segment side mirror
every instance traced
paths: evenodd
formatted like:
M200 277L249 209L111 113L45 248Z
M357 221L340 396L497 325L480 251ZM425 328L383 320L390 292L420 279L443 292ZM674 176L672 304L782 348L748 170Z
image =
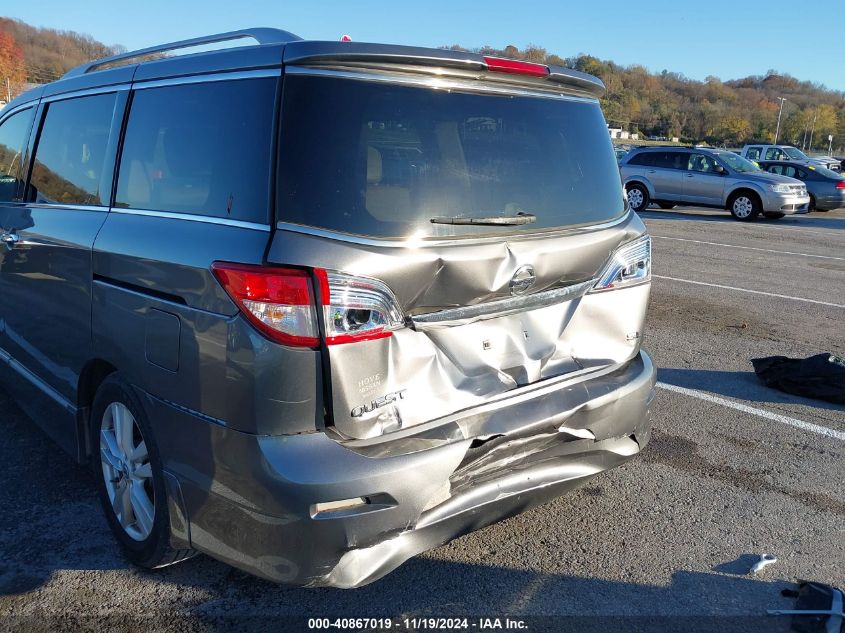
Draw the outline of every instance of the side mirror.
M715 170L716 173L720 175L725 175L727 174L727 170L721 165L716 165Z

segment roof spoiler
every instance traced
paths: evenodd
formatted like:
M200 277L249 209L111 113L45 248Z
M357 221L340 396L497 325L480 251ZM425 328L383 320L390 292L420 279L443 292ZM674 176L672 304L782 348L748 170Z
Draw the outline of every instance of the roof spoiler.
M491 69L484 55L468 52L405 46L363 43L320 41L300 41L286 45L284 53L284 64L336 64L340 63L365 64L410 64L420 66L444 67L470 71L486 71ZM548 73L541 77L535 76L530 79L566 85L584 91L596 97L602 97L605 92L605 84L595 76L558 66L548 65L525 64L548 68Z

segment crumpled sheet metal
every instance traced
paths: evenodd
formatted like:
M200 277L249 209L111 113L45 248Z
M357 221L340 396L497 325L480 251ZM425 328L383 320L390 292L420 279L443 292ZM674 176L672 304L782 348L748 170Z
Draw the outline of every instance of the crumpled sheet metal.
M530 264L534 269L536 280L531 293L592 279L616 247L645 233L645 226L636 214L628 213L617 225L597 230L588 228L539 236L527 233L486 240L457 239L432 245L410 240L404 242L370 240L348 241L285 230L276 230L268 255L268 261L281 264L333 269L351 274L377 278L386 283L397 297L405 313L411 316L445 308L472 305L510 296L509 284L518 267Z
M577 300L528 312L460 326L423 332L406 329L395 332L392 337L352 346L330 347L334 423L337 429L349 437L364 438L418 425L487 402L491 398L548 378L569 374L587 368L608 367L621 364L635 356L642 345L640 333L648 304L649 284L609 292L589 294ZM384 394L398 393L402 395L388 405L356 417L350 415L353 409ZM393 427L383 427L385 417ZM638 338L628 338L635 331Z
M423 514L413 528L369 547L352 549L344 553L337 565L325 576L312 581L311 586L358 587L377 580L411 557L446 542L466 531L475 530L533 507L579 486L598 473L623 463L639 452L640 448L634 440L624 437L595 444L593 451L579 456L570 461L551 460L521 469L473 487L464 494L457 494Z
M620 364L638 353L649 292L649 284L610 292L581 294L548 306L489 319L452 319L446 327L402 328L388 338L328 348L333 426L347 438L370 438L413 426L483 403L490 398L540 380L589 368ZM512 297L509 284L518 268L531 264L537 277L531 294L581 284L596 277L613 251L621 244L640 236L646 229L637 215L628 213L618 224L542 235L516 235L495 240L455 239L435 245L407 242L400 246L369 240L353 242L284 230L276 231L267 259L282 264L328 268L381 280L391 288L406 316L421 317L443 310L473 306Z

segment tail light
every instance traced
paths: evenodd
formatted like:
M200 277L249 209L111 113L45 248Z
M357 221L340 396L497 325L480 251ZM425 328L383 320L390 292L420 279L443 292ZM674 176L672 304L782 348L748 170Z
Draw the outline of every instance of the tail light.
M312 287L312 273L305 270L216 262L212 266L213 273L244 315L259 331L272 340L287 345L305 347L317 347L321 343L317 317L317 303ZM394 330L404 327L404 316L394 295L384 283L378 280L319 269L314 269L313 273L320 290L320 297L326 345L334 345L390 337Z
M533 76L544 77L550 75L550 70L547 66L540 64L509 59L485 56L484 60L487 66L488 71L512 74L519 74Z
M646 235L623 245L616 250L602 271L597 282L591 292L617 289L647 282L651 279L651 237Z
M317 347L320 341L316 318L315 303L308 271L216 262L211 266L215 276L249 321L261 332L272 340L287 345L309 347Z
M404 327L404 316L394 295L387 285L376 279L354 276L316 268L315 273L319 282L327 346L392 336L392 331Z
M837 182L835 186L836 189L845 189L845 180L839 182Z

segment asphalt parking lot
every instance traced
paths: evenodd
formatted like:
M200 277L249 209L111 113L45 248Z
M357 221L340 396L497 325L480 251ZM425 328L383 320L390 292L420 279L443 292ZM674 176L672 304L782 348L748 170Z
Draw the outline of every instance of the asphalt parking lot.
M725 631L715 616L760 616L768 608L788 608L793 602L778 595L781 589L802 577L845 587L845 407L795 397L766 388L754 376L749 358L779 354L802 357L828 350L845 356L845 210L739 224L723 212L679 208L672 211L650 210L642 214L654 238L654 283L645 343L660 370L653 441L639 459L595 479L578 492L419 556L376 584L353 591L293 589L266 583L202 556L155 574L129 568L120 556L99 508L90 473L72 462L34 426L5 394L0 394L0 617L32 615L32 622L60 622L83 615L109 615L116 624L139 613L163 616L156 628L192 628L192 621L214 629L218 617L263 616L271 620L289 615L321 616L578 615L631 617L687 615ZM754 558L767 551L780 559L755 577L746 574ZM788 620L769 620L766 630L787 631Z

